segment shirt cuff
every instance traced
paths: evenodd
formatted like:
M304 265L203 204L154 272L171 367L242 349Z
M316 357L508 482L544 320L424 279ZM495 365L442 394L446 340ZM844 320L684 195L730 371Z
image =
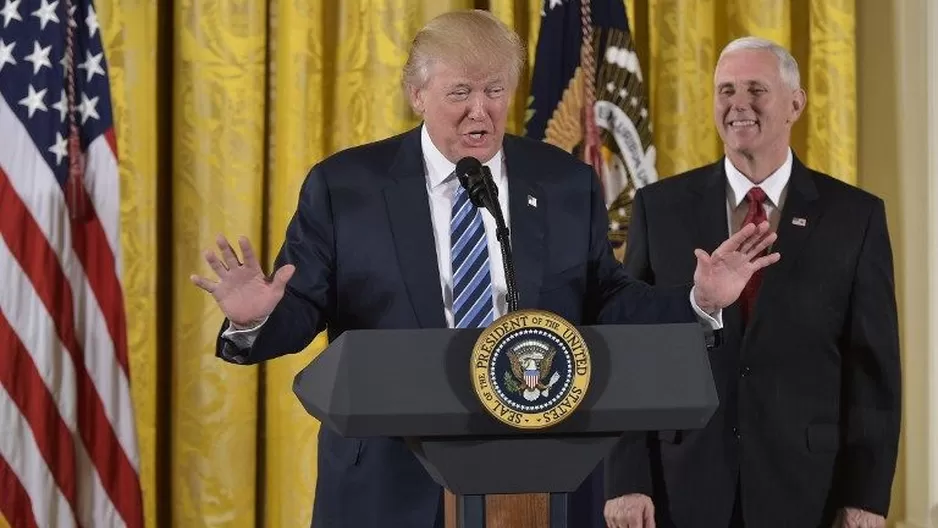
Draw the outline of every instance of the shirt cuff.
M693 309L697 315L700 323L710 327L711 330L719 330L723 328L722 309L717 310L712 316L704 312L696 303L694 293L696 286L691 288L690 297L690 302Z
M247 328L236 328L230 321L228 327L222 334L222 338L228 341L235 347L240 350L250 349L257 337L264 323L268 320L268 316L255 326Z

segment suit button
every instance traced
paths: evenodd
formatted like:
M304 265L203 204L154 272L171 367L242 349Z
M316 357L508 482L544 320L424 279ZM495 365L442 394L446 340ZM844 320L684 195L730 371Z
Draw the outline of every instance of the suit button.
M733 427L732 430L733 434L738 441L741 437L739 430L737 427Z
M744 366L741 370L741 374L740 372L741 377L746 377L750 375L751 371L750 367L746 366Z

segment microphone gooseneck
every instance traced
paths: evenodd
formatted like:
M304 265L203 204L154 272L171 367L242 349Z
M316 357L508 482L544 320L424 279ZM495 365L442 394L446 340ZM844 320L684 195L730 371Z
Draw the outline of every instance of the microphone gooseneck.
M477 207L485 207L496 221L496 237L500 245L507 286L507 295L508 313L518 310L518 294L516 284L513 260L510 243L510 233L504 219L498 199L498 191L489 169L481 164L478 159L471 157L464 157L456 164L456 172L459 182L469 195L471 203Z

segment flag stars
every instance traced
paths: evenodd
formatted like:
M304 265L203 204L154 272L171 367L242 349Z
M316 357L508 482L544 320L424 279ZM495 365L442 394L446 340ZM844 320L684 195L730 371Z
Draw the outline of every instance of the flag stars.
M60 112L60 122L63 122L67 112L68 106L66 91L63 89L61 93L61 97L59 101L52 105L52 108Z
M6 0L4 7L0 10L0 14L4 19L3 27L6 28L9 24L11 20L16 20L21 21L23 20L18 11L21 0Z
M96 109L99 98L97 95L89 100L86 95L87 94L81 93L82 102L79 104L78 109L82 117L82 125L84 125L89 118L100 119L100 117Z
M614 83L610 82L609 81L606 85L606 90L611 93L612 93L615 91L615 87Z
M43 66L51 68L51 63L49 57L52 48L51 44L45 48L41 48L38 41L34 41L34 49L32 54L28 55L24 58L25 60L33 63L34 76L38 73Z
M89 33L90 37L94 37L100 26L93 5L88 4L89 12L85 20Z
M628 91L624 88L620 88L618 92L619 97L623 99L624 99L627 97L628 93Z
M38 92L36 92L31 83L28 87L28 92L27 96L19 101L19 104L26 107L28 112L28 117L31 118L37 109L44 111L48 111L43 99L47 90L48 89L43 89Z
M547 10L552 10L557 7L562 7L563 3L563 0L543 0L540 16L544 17L546 14Z
M67 157L67 139L62 136L60 132L56 132L56 142L47 150L56 156L56 166L60 165L62 158Z
M41 0L41 6L35 11L30 14L40 19L40 26L43 31L50 20L57 23L60 22L55 11L60 0L56 0L50 5L47 0Z
M85 69L87 72L87 77L86 82L90 82L96 73L99 74L104 75L105 73L100 63L103 58L103 52L93 56L91 55L90 51L86 51L86 60L77 67L80 69Z
M16 42L11 42L10 44L6 44L1 38L0 41L0 71L2 71L5 65L8 64L15 65L16 61L12 55L12 51L16 44Z
M639 101L637 97L633 96L630 101L631 106L633 107L637 107L639 103Z

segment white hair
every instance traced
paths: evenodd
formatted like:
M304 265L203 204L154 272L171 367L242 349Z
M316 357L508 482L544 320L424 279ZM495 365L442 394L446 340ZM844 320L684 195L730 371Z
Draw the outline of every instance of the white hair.
M719 57L718 62L726 55L730 53L742 50L766 50L772 52L778 60L779 72L782 80L791 90L797 90L801 88L799 68L797 62L788 50L772 41L758 37L748 36L735 39L724 47Z

